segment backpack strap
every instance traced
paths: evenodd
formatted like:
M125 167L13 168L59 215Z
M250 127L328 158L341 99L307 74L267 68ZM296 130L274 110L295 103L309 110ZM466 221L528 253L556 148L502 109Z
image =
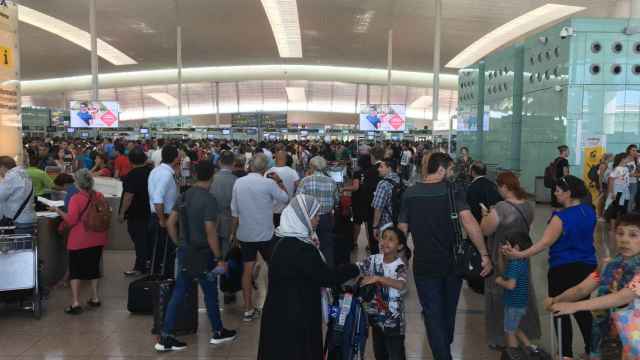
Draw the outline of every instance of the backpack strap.
M12 219L12 221L14 221L15 222L17 218L21 215L25 208L27 204L31 198L34 192L33 185L29 194L26 199L25 199L16 213Z
M455 183L446 182L449 205L450 217L453 226L456 239L454 245L454 249L457 249L462 243L463 238L461 226L455 202ZM458 252L454 251L454 256Z

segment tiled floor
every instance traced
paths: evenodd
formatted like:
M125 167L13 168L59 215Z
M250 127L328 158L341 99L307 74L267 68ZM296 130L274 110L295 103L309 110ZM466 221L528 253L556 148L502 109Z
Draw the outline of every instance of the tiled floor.
M224 307L223 314L225 326L239 331L239 338L233 343L222 346L208 345L209 326L204 309L200 309L200 332L196 335L182 337L190 345L186 350L169 354L158 354L152 349L156 339L150 333L152 321L150 316L131 315L126 310L126 299L129 280L121 275L131 265L132 252L105 252L105 277L101 287L103 305L100 309L88 311L79 316L70 316L63 313L63 308L68 305L69 297L68 290L57 290L52 293L48 302L46 312L41 320L34 320L29 313L21 313L0 305L0 360L10 359L186 359L248 360L256 358L259 333L259 321L247 324L240 321L242 311L239 305ZM455 359L499 359L498 354L489 350L484 337L484 323L483 298L465 288L462 294L458 312L454 353ZM407 301L407 354L409 359L430 359L431 355L427 342L415 291L411 288ZM546 280L547 262L546 255L540 255L533 260L534 277L540 304L546 293ZM541 234L550 211L547 207L538 207L533 232L534 240ZM544 336L539 343L548 348L549 342L549 317L545 313L542 324ZM263 270L260 283L263 290L266 272ZM578 340L574 340L576 349L579 348ZM369 350L366 358L373 359ZM258 297L264 298L263 291Z

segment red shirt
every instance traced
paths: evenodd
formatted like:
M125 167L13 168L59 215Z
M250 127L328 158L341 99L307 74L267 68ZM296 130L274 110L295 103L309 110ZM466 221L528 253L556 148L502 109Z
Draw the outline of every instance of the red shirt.
M115 160L114 162L114 166L115 170L120 178L122 178L128 174L131 171L132 167L127 157L123 155L119 155Z
M68 212L63 219L71 229L68 239L67 250L77 250L106 245L108 241L108 232L101 233L88 231L84 225L83 220L87 215L87 207L89 199L89 195L86 191L82 190L72 196L69 203ZM95 191L95 197L104 197L101 193Z

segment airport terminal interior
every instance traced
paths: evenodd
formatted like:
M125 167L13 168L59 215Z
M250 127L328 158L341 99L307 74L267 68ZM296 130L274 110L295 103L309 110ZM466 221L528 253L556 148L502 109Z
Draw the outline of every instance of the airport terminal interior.
M0 360L23 359L413 360L556 359L640 360L640 162L640 0L0 0ZM626 296L603 314L587 302L557 330L553 315L571 304L562 292L582 282L589 297ZM456 256L457 242L467 244L473 260ZM515 328L538 335L525 342ZM514 238L528 231L531 244ZM473 188L481 177L488 188Z

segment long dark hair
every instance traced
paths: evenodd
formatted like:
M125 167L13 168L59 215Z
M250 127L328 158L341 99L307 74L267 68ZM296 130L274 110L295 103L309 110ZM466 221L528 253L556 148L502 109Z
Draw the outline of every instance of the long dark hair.
M572 175L568 175L561 178L556 182L556 186L560 188L563 191L571 191L571 198L576 199L581 199L587 196L588 192L584 182L580 179Z

